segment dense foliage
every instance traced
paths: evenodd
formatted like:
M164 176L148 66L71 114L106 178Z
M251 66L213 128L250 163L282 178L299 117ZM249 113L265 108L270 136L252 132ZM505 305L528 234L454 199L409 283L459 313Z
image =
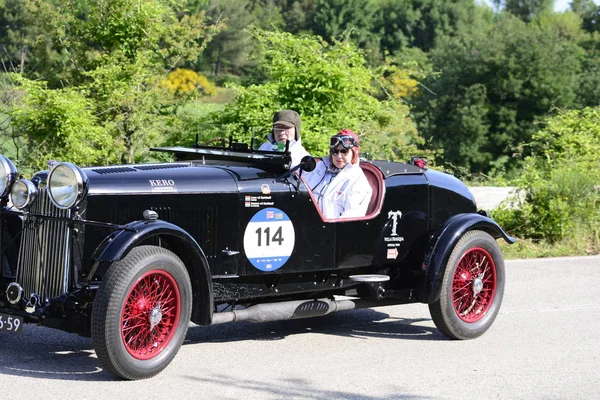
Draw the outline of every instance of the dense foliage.
M302 142L310 153L325 154L328 137L345 127L351 128L363 138L361 150L377 158L390 159L407 159L416 152L416 143L422 143L416 132L416 127L410 118L408 106L391 95L382 100L376 97L378 88L393 85L394 89L403 93L414 87L414 81L398 79L390 82L383 79L383 72L397 72L397 69L372 69L368 67L362 53L348 40L336 41L331 45L313 36L294 36L288 33L267 31L255 29L250 31L258 44L257 61L268 78L266 82L245 87L237 86L237 97L222 110L209 116L201 139L205 141L215 136L227 137L231 135L236 139L248 142L254 136L257 145L263 142L270 129L272 114L279 109L293 109L298 111L302 118Z
M597 251L600 245L600 158L600 107L584 109L580 111L564 111L548 121L546 128L533 135L532 148L533 155L527 158L523 172L517 183L521 192L520 198L513 199L515 208L503 207L493 212L493 217L510 232L522 238L543 239L558 241L569 237L578 236L590 242L590 246Z
M43 65L37 64L40 60L24 58L21 75L3 87L5 93L16 92L24 95L9 94L10 102L4 102L4 112L13 118L11 135L20 135L27 146L20 153L24 157L16 161L24 168L40 169L48 158L80 160L85 164L104 164L118 161L133 162L143 157L150 145L156 144L172 122L177 100L161 82L170 68L174 67L181 59L196 59L208 41L221 26L205 24L204 13L192 16L183 14L183 2L168 0L141 0L134 2L126 0L85 0L74 2L67 0L26 0L21 6L25 8L24 21L44 34L29 36L24 43L34 50L27 55L48 54Z
M212 90L187 91L164 91L165 78L179 67L199 73L220 84L227 81L238 82L238 104L246 100L247 108L259 107L237 121L227 120L238 116L228 107L225 115L211 121L229 124L235 135L246 135L250 127L263 133L273 108L294 107L305 112L308 147L320 151L321 136L349 124L360 130L374 144L373 156L392 159L405 152L406 144L419 145L422 151L436 151L442 163L472 172L506 171L515 177L531 150L526 145L556 109L579 109L600 104L600 6L592 0L574 0L568 13L552 12L552 0L492 0L493 8L475 0L176 0L81 0L0 0L0 29L3 69L22 74L23 78L48 82L41 90L74 90L87 101L91 125L104 130L113 140L116 157L125 162L144 159L147 145L160 145L163 140L188 139L200 130L206 132L204 115L217 107L204 102L191 103L195 94L210 94ZM323 94L309 81L303 86L292 72L278 77L264 63L285 54L276 50L270 57L263 47L277 45L252 35L256 30L322 37L326 51L347 40L361 50L362 66L372 74L372 83L364 93L378 102L334 104L343 113L355 106L360 110L333 118L327 110L309 106L310 98ZM9 148L35 144L25 126L4 122L4 137L11 139ZM4 114L10 117L18 99L26 100L21 88L9 94L10 84L4 84ZM372 104L385 108L359 121ZM410 105L409 109L393 104L390 99ZM247 94L257 88L263 91L261 96ZM325 74L322 79L332 79L334 87L336 76ZM305 57L304 49L290 48ZM183 84L186 77L171 78ZM208 81L194 87L211 87ZM282 79L290 81L284 91ZM417 120L418 136L412 120Z
M98 124L98 119L92 112L90 101L78 91L70 88L49 90L44 82L31 81L15 76L15 81L19 83L20 97L11 111L13 129L29 133L23 136L23 144L26 149L19 158L20 164L25 167L43 167L42 162L53 159L68 160L83 165L90 163L102 164L102 160L116 161L117 149L114 148L114 141L110 134Z
M557 30L536 24L528 24L510 15L505 15L494 25L466 36L444 37L430 53L431 63L444 66L439 79L428 79L423 83L434 93L426 92L414 101L420 128L425 137L432 139L431 143L445 150L445 161L467 167L472 171L488 171L492 166L512 168L518 166L519 158L514 158L513 153L520 153L519 144L529 142L541 119L555 107L571 107L577 102L578 76L582 71L581 50L576 44L561 35Z
M365 58L371 66L417 61L421 70L436 71L421 82L420 95L406 99L412 106L412 115L417 119L420 135L428 140L422 149L444 150L443 164L465 168L472 172L488 172L492 169L517 172L529 150L521 144L529 142L541 123L558 107L576 109L600 103L600 37L597 33L599 6L590 0L577 0L572 3L573 12L554 13L551 0L517 0L495 1L496 12L471 0L355 0L350 2L333 0L240 1L244 2L243 18L237 19L233 9L220 15L244 26L254 24L265 27L262 14L277 28L294 33L308 32L320 34L329 44L344 34L365 51ZM266 79L248 55L256 50L236 26L224 48L233 49L238 42L237 59L231 55L228 63L222 56L214 72L243 72L247 82L256 83ZM205 0L205 6L209 11L221 3L217 1ZM220 36L227 35L227 28Z
M270 127L271 116L277 109L294 109L302 113L302 142L315 156L325 152L327 136L347 126L362 137L361 152L374 158L402 160L417 152L461 173L501 176L503 180L515 178L520 190L516 208L499 208L493 216L515 236L556 243L578 237L595 252L600 248L599 231L600 141L600 6L597 0L572 0L568 12L554 13L551 0L494 0L487 2L469 0L0 0L0 151L14 159L24 174L44 167L47 159L67 159L83 165L150 160L147 148L167 144L191 144L198 133L202 142L231 137L260 144Z

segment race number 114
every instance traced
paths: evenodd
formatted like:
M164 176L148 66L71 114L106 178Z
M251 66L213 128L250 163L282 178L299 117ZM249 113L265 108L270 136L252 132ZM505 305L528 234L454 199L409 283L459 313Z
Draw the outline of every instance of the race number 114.
M262 246L262 237L264 232L265 246L270 246L270 242L275 242L281 246L284 240L282 236L282 228L280 225L271 238L270 234L272 229L269 227L264 228L260 227L254 232L257 234L258 242L258 247Z

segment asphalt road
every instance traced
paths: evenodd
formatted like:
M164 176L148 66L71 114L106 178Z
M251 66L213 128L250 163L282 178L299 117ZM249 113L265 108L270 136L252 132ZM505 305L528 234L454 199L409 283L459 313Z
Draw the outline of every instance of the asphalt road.
M426 305L418 304L352 311L312 319L259 324L237 323L210 327L191 326L185 342L174 361L163 373L152 379L134 382L118 381L103 370L95 356L90 339L50 329L27 325L22 336L2 334L0 338L0 397L9 399L264 399L600 399L600 256L511 261L507 262L507 283L503 306L493 327L479 339L468 341L452 341L439 334L432 322Z

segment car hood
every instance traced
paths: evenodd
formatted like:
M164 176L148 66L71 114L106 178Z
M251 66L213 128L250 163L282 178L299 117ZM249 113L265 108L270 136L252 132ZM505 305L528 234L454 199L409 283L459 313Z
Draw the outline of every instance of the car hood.
M228 168L204 165L193 165L189 163L164 163L161 164L125 165L109 167L95 167L83 169L89 180L88 189L88 195L133 194L188 193L215 193L238 192L238 187L235 176Z

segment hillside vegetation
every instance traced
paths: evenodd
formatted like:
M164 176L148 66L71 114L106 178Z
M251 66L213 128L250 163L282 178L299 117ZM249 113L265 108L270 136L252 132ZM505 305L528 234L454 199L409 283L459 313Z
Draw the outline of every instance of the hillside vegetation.
M514 249L537 245L557 249L564 245L574 252L598 252L600 169L598 165L598 111L600 95L600 7L591 0L573 0L569 12L554 13L551 0L492 1L494 8L469 0L25 0L0 1L0 52L3 70L0 74L0 151L12 158L25 176L45 166L48 159L69 160L85 166L152 161L167 156L148 152L150 146L193 143L197 135L203 143L231 137L259 144L269 129L271 116L276 110L288 108L301 112L303 142L314 155L326 152L328 136L347 126L361 136L363 156L402 162L415 153L429 158L430 165L482 183L499 182L518 186L525 195L515 206L498 209L493 215L506 229L524 241Z

